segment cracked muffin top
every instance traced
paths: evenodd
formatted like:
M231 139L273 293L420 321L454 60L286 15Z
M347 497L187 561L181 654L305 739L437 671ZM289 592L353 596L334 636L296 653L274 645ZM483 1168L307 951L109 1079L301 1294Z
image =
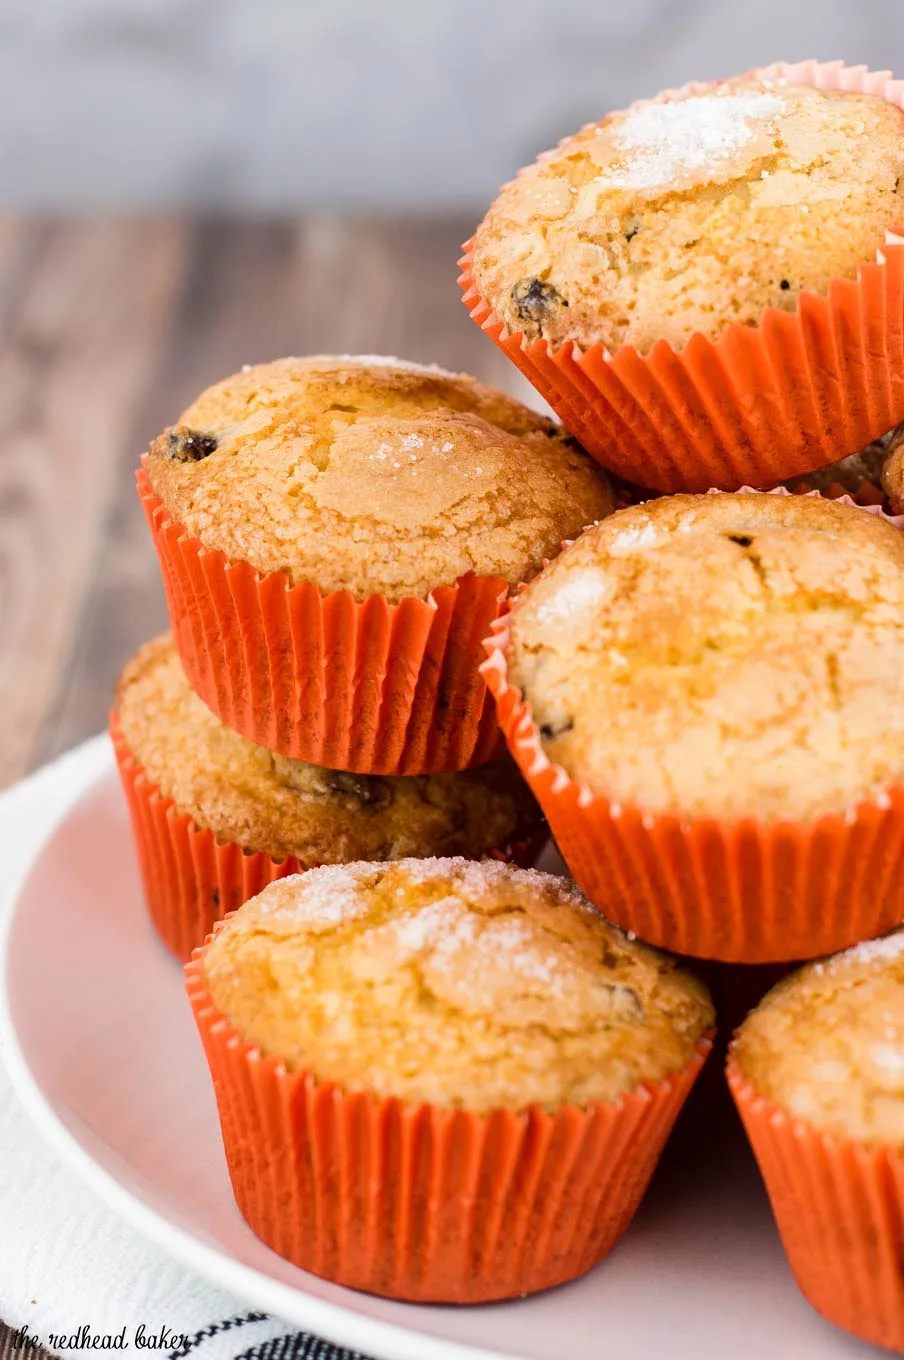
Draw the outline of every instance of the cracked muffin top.
M380 593L394 603L406 596L422 597L470 572L503 579L510 587L532 577L565 540L612 511L613 499L605 475L562 429L505 394L468 377L394 360L319 357L286 359L247 368L206 390L150 448L145 463L151 486L173 519L204 544L263 572L284 571L292 584L310 581L323 591L350 590L358 600Z
M877 515L817 497L723 493L666 497L618 512L564 551L517 600L510 617L509 675L531 704L545 753L579 781L616 802L648 811L698 817L812 820L826 813L841 813L904 780L904 534Z
M132 754L164 797L172 799L177 809L223 840L282 859L292 854L303 863L338 863L353 859L394 859L414 855L458 854L476 856L534 836L543 825L541 813L510 758L460 773L390 777L335 772L278 755L255 745L222 724L190 689L169 634L145 644L125 667L115 695L120 728Z
M904 1152L904 932L899 931L805 967L778 983L749 1015L738 1032L732 1051L737 1066L759 1093L820 1132Z
M685 1067L714 1016L706 987L669 957L631 940L597 913L567 879L490 862L431 859L320 868L277 882L243 906L207 946L201 967L211 998L244 1037L294 1070L308 1070L318 1079L388 1097L478 1111L610 1101Z
M715 340L730 323L757 324L766 308L793 310L804 289L824 294L833 278L854 278L858 264L875 260L888 228L904 228L904 111L878 97L740 78L662 102L647 102L582 130L505 186L475 234L471 266L479 291L512 331L560 345L571 340L586 348L599 343L611 351L630 344L644 354L660 338L680 349L695 331Z

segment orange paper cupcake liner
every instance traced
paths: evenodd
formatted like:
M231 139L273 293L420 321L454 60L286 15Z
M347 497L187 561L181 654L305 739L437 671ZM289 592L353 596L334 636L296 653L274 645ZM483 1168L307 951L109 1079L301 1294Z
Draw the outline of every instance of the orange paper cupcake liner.
M459 282L472 319L503 350L558 414L571 433L606 467L630 482L671 492L772 484L832 462L876 440L904 418L904 236L890 230L875 262L860 265L856 279L833 280L825 296L802 292L795 313L768 308L757 326L731 325L714 341L697 332L679 352L663 339L644 355L628 345L611 354L600 345L583 350L572 341L558 348L510 331L481 294L472 274L472 241L465 243ZM782 62L748 72L748 78L808 84L822 90L843 90L875 95L904 108L904 80L837 62L806 61L792 64ZM659 101L706 90L709 85L696 83L660 94Z
M114 712L109 728L131 821L146 902L153 925L167 948L183 962L202 944L217 923L275 880L317 866L292 856L279 859L218 838L211 830L199 826L189 815L178 813L172 800L163 796L129 748ZM484 852L485 857L510 862L524 868L532 867L549 836L545 827L532 836Z
M279 861L262 852L248 852L236 843L221 842L211 830L199 827L189 815L178 813L171 799L163 796L130 751L114 713L110 720L110 734L130 815L147 908L159 936L170 951L184 962L220 920L274 880L307 868L292 856Z
M864 479L857 487L849 488L839 482L828 483L824 488L815 488L805 481L789 488L790 494L799 495L820 495L828 499L848 501L860 508L882 511L885 516L900 526L904 521L904 517L891 514L888 500L881 488Z
M633 1217L679 1111L710 1049L709 1038L699 1044L688 1066L656 1086L642 1087L613 1105L599 1103L549 1114L535 1108L519 1113L502 1110L483 1115L349 1092L304 1073L293 1073L246 1042L213 1005L203 981L200 949L186 968L187 989L214 1082L225 1152L237 1205L252 1230L277 1253L306 1271L346 1286L399 1300L466 1304L515 1297L568 1281L588 1271L608 1253Z
M767 1187L782 1242L797 1283L810 1303L832 1323L873 1344L904 1353L904 1282L900 1268L904 1249L904 1159L891 1150L866 1148L855 1142L825 1135L809 1128L760 1095L730 1059L726 1076Z
M892 929L904 919L904 788L897 786L841 815L825 816L812 823L761 823L752 819L732 823L654 814L616 803L577 780L547 757L529 704L508 677L509 620L505 615L494 622L482 671L496 700L500 724L512 753L543 810L561 854L581 889L609 919L647 942L673 952L730 963L766 963L795 961L832 953Z
M790 487L782 485L765 490L745 484L736 490L740 493L805 496L829 499L880 516L899 528L904 527L904 515L893 513L887 497L874 483L865 480L852 489L840 483L831 483L822 488L817 488L804 481ZM621 509L658 499L666 494L651 489L622 487L616 502L616 508ZM719 493L719 487L709 487L707 493Z
M411 774L451 772L485 763L500 751L500 739L492 704L479 671L482 638L499 609L507 587L501 579L464 575L455 585L435 589L426 600L409 597L394 605L378 594L357 602L348 590L324 595L311 583L290 586L284 573L259 574L248 563L230 563L222 551L209 551L172 520L141 467L137 484L160 562L175 644L191 687L227 726L259 745L286 756L338 770L377 774Z

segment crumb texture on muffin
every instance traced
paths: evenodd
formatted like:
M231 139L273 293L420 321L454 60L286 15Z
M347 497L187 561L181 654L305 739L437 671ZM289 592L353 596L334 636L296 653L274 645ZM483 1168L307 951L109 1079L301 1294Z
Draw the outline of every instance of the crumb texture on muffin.
M819 498L743 493L666 497L618 512L567 549L517 600L512 612L509 675L530 702L546 754L599 794L646 811L699 817L807 820L846 810L904 781L904 536L875 514Z
M898 931L803 968L779 983L747 1018L740 1029L732 1050L737 1066L757 1092L818 1131L904 1152L904 931Z
M735 80L664 102L646 102L585 128L504 187L475 235L471 266L478 289L511 330L560 345L572 339L584 347L600 343L611 351L628 344L646 353L659 338L681 348L695 331L714 339L731 323L756 324L768 307L794 310L801 291L826 292L831 279L855 277L858 264L875 260L887 230L904 225L904 111L880 98L782 83Z
M465 376L405 363L318 356L252 366L206 390L149 449L146 465L150 483L174 520L204 544L263 572L284 571L292 584L307 580L326 592L348 589L359 599L378 592L393 602L407 596L423 597L469 572L503 579L510 587L532 577L566 539L613 510L612 494L604 474L561 428L505 394Z
M288 1065L349 1089L475 1111L613 1101L644 1083L655 1083L685 1066L714 1016L705 987L673 960L629 939L597 913L567 879L499 864L438 859L327 867L282 880L246 904L217 935L204 954L203 973L214 1004L248 1040Z
M896 513L904 513L904 423L891 432L884 447L885 457L882 468L882 486L889 499L892 510Z
M169 634L146 644L126 666L117 689L116 704L121 729L129 749L150 780L182 812L223 840L282 859L292 854L304 863L337 863L352 859L396 859L414 855L460 854L477 856L534 835L543 824L539 809L510 758L459 773L400 777L348 774L280 756L250 742L222 724L190 689Z

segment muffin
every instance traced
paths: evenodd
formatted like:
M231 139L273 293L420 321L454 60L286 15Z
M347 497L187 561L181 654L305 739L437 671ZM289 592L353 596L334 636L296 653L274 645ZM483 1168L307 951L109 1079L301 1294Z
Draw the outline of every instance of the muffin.
M485 668L511 748L543 807L569 870L606 915L653 944L725 962L765 963L809 958L887 929L904 915L904 537L883 518L820 497L718 494L664 498L618 512L570 546L518 599L489 644Z
M883 472L891 452L891 437L887 436L868 445L863 449L844 458L798 477L787 479L781 484L796 495L815 491L836 499L846 495L862 506L876 505L884 509L892 508L883 488Z
M904 1289L900 1266L904 1245L904 933L900 931L802 969L777 985L743 1023L730 1050L729 1080L769 1191L781 1236L797 1281L809 1301L832 1322L872 1343L899 1351L904 1350Z
M595 465L560 427L474 379L397 361L320 356L252 366L206 390L148 450L138 480L163 570L176 644L192 686L214 713L243 736L283 755L358 773L417 774L459 769L490 758L499 737L478 668L479 644L506 590L533 576L564 540L612 511L612 490Z
M695 333L715 341L731 324L756 325L770 307L795 312L802 291L825 294L833 279L855 278L858 265L874 259L888 228L904 223L904 109L875 96L743 78L680 92L666 102L646 102L587 126L506 185L476 231L472 253L473 278L486 300L511 331L560 347L569 342L614 353L627 344L645 355L659 339L682 349Z
M710 1114L720 1117L731 1105L731 1098L726 1084L724 1068L732 1035L739 1025L776 982L788 973L792 965L782 964L730 964L697 960L691 966L708 988L714 1004L718 1032L714 1041L711 1056L695 1086L691 1100L691 1116L697 1111L704 1119Z
M131 814L149 911L159 933L172 951L185 960L219 920L271 881L305 867L365 859L393 860L414 856L449 855L515 857L532 863L545 837L540 811L510 757L461 773L404 777L351 775L295 761L258 747L224 726L191 690L169 635L145 644L127 665L118 684L111 728Z
M223 923L187 968L188 990L212 1071L233 1187L241 1212L261 1239L296 1265L339 1283L396 1299L465 1303L521 1295L571 1279L597 1264L622 1232L636 1209L675 1117L708 1050L713 1011L704 986L673 961L631 940L595 913L567 879L499 864L450 858L329 866L276 882Z
M882 487L889 500L891 510L896 514L904 514L904 423L893 431L884 447L885 457L882 469Z
M834 499L847 498L863 508L879 509L889 515L892 508L883 486L883 470L890 455L894 431L856 452L827 465L796 477L787 478L773 486L758 488L745 488L775 491L782 489L796 495L817 494ZM662 493L625 482L613 475L610 479L617 509L658 498Z
M886 270L888 234L904 230L904 113L901 89L889 78L827 64L779 65L720 83L687 85L586 126L504 186L466 249L464 280L474 318L498 340L592 453L627 480L669 491L773 483L834 460L877 437L904 416L904 378L896 369L894 311L886 333L883 293L898 302L904 283L902 260Z

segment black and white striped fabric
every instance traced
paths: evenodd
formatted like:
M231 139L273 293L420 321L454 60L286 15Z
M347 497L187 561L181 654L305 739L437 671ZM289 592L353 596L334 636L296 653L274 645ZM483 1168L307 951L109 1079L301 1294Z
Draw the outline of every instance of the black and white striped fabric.
M250 1311L210 1323L186 1339L182 1346L169 1352L168 1360L279 1360L369 1360L366 1356L337 1347L308 1333L292 1331L283 1324L263 1313Z

